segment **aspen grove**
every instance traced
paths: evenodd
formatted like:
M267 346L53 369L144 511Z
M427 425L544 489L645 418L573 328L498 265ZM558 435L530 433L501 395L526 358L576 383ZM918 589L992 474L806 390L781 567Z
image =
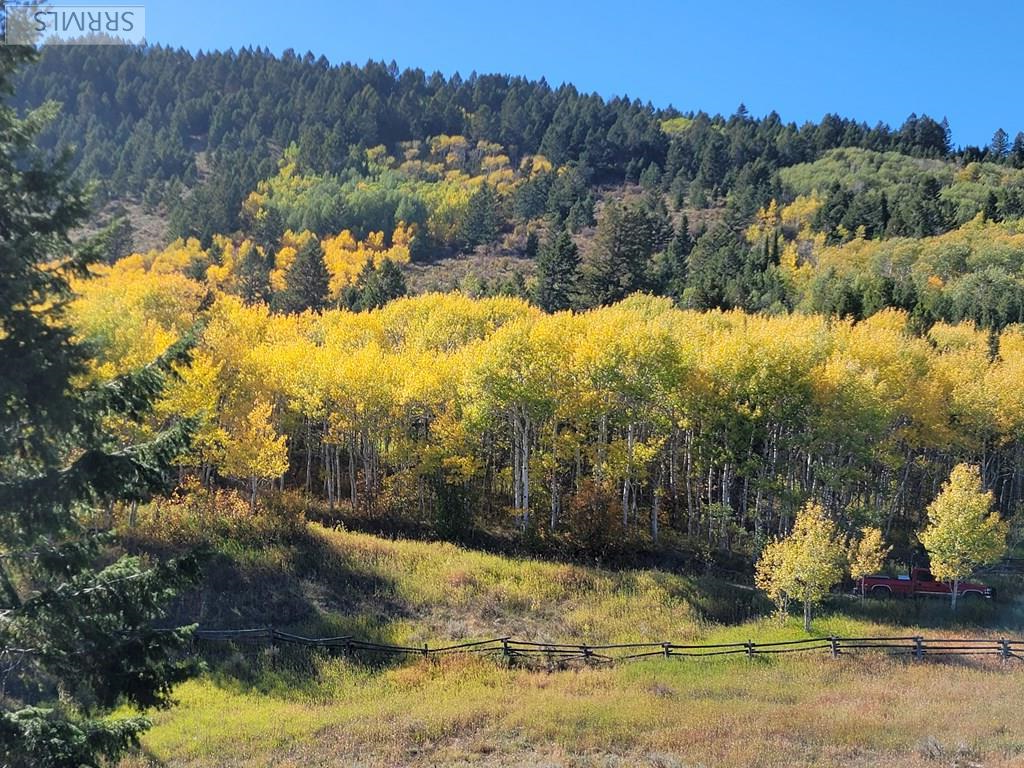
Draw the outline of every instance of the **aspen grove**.
M403 298L375 311L275 314L264 304L217 292L202 310L207 289L178 270L172 250L124 259L81 284L71 314L79 335L99 349L96 376L110 376L155 357L204 314L204 325L193 359L162 399L154 418L179 413L200 418L202 426L181 467L207 484L236 485L255 497L272 489L299 491L333 511L413 517L454 534L477 523L503 522L525 534L591 543L635 535L657 540L669 531L702 548L755 554L771 536L787 531L800 504L813 498L849 527L877 525L896 546L913 546L927 506L957 461L978 463L1001 511L1013 510L1021 499L1024 329L1012 325L996 335L967 324L939 324L916 336L906 313L888 309L860 322L810 315L763 316L737 312L679 310L667 299L637 294L615 305L583 312L547 314L516 298L471 299L456 293Z

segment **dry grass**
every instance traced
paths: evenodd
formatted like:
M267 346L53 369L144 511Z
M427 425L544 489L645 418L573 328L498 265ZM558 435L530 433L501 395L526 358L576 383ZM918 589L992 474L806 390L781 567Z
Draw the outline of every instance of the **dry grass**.
M878 657L840 659L818 657L767 661L656 660L622 667L550 674L507 669L486 660L423 662L370 673L339 661L323 661L317 683L300 691L262 692L207 680L182 686L180 708L159 717L157 727L144 739L149 758L130 763L181 766L461 766L549 765L554 766L851 766L1021 765L1024 761L1024 733L1018 726L1018 703L1024 691L1024 670L1009 671L986 665L901 663Z
M573 641L597 643L666 640L681 642L721 636L723 632L769 610L769 604L751 590L716 580L652 570L613 570L520 557L499 556L446 543L387 539L310 524L303 545L290 554L293 569L300 574L305 597L316 607L316 621L297 628L311 632L356 633L405 645L506 636L546 641ZM757 632L777 632L776 623L767 621ZM261 551L259 557L265 560L274 556L273 551Z
M1024 735L1017 712L1024 689L1024 664L905 662L874 655L832 659L826 653L768 658L654 659L615 667L548 673L505 667L498 660L456 657L369 667L340 659L260 651L235 657L177 691L181 705L156 717L156 725L143 741L146 753L123 768L159 765L187 768L222 766L571 766L580 768L618 766L913 766L1024 765ZM752 594L718 582L653 571L616 571L480 553L448 544L390 540L311 525L298 549L239 550L240 562L294 572L303 593L319 611L318 625L407 644L502 635L569 641L689 640L720 641L781 639L803 636L797 621L781 624L772 617L741 621ZM844 635L915 632L914 615L929 619L928 635L1020 631L1017 611L986 614L999 629L934 626L942 607L840 603L815 621L815 633Z

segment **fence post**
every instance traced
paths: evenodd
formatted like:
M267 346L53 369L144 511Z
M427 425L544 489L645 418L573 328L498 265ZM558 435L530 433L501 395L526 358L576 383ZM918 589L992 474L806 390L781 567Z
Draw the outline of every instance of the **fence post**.
M839 640L836 636L833 635L829 637L831 653L832 657L835 658L839 657L840 653Z
M754 658L755 652L754 647L755 645L753 641L748 639L748 640L745 644L747 657L750 659Z
M662 644L665 657L668 658L670 655L670 643L666 642L663 642Z
M592 656L592 652L587 645L581 645L582 651L585 661L589 662L589 661Z
M510 651L508 643L508 638L501 638L502 646L502 651L504 659L508 662L510 661Z
M429 652L427 643L424 643L422 653L425 658L428 656Z
M914 651L915 658L919 660L923 659L924 653L925 651L923 638L917 635L914 639L915 646Z
M1011 657L1011 653L1009 641L1005 638L1001 638L999 642L999 650L1001 661L1005 664Z

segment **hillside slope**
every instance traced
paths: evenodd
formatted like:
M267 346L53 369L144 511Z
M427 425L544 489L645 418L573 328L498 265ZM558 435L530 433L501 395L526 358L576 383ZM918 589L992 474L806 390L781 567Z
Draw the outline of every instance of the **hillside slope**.
M1009 724L1024 686L1024 665L1001 668L993 663L907 664L871 655L832 659L825 654L764 659L657 659L614 667L549 673L504 667L498 660L455 658L369 664L287 650L241 649L226 654L213 648L213 672L178 689L179 707L157 717L156 727L144 740L145 754L126 765L202 768L209 766L574 766L859 766L959 764L982 761L985 766L1011 766L1024 755L1024 739ZM292 616L290 627L342 632L406 643L510 634L541 639L604 641L671 638L714 641L796 637L800 629L767 617L740 622L744 613L764 608L750 591L718 582L651 571L617 571L481 553L442 543L391 540L313 525L286 544L225 542L199 601L204 622L245 623L272 619L278 589L289 588L288 605L305 599L308 613ZM945 615L945 606L839 603L814 626L819 633L863 634L906 633ZM985 632L974 621L1021 629L1012 604L961 614L961 633Z

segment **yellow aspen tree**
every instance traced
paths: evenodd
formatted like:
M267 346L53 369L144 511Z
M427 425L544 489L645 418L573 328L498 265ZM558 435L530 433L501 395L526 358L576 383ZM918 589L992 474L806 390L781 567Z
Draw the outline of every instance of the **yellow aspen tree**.
M829 518L821 506L809 501L798 513L792 531L788 537L777 540L767 546L756 566L756 582L781 608L780 599L797 599L803 603L804 630L810 632L812 607L820 602L842 578L846 568L846 541L836 523Z
M877 572L881 569L892 548L891 546L886 546L880 529L875 527L865 527L861 529L860 535L853 543L850 550L850 576L859 583L861 596L863 593L863 581L864 577Z
M998 560L1005 552L1008 527L996 512L990 512L994 500L991 491L984 491L978 467L962 463L955 466L936 499L927 508L929 524L918 536L929 555L932 574L938 579L952 583L951 607L955 612L960 581L968 576L978 567Z
M257 401L245 418L229 436L225 449L222 468L228 475L248 479L250 487L250 507L254 509L260 481L281 476L288 468L286 437L278 434L272 422L272 405L265 401Z

